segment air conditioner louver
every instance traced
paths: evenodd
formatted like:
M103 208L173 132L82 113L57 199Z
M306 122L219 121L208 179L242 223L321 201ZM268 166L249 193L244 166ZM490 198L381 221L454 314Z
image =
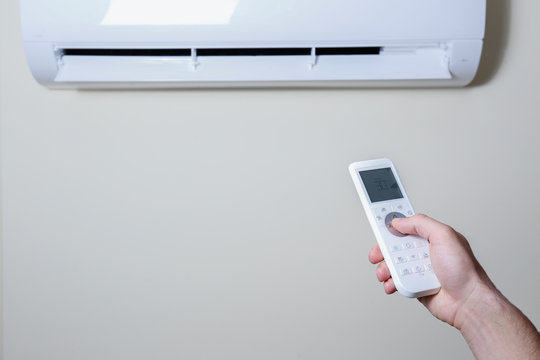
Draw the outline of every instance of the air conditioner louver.
M180 82L184 83L207 82L330 81L355 80L401 80L424 79L451 79L445 50L437 46L418 48L400 48L393 52L391 48L379 47L259 48L205 48L183 49L113 49L67 48L56 51L59 56L59 69L55 82Z

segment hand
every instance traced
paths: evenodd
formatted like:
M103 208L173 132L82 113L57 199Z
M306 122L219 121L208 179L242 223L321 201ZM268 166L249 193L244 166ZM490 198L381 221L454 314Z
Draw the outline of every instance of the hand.
M441 289L437 294L420 298L419 299L435 317L459 329L467 342L476 358L480 360L505 360L509 359L530 360L540 359L540 334L529 319L497 290L474 256L467 240L453 229L424 215L416 215L410 218L394 219L391 226L405 234L417 235L430 241L430 254L433 268L441 284ZM386 293L394 293L396 289L379 247L375 245L369 253L369 259L374 264L378 264L376 272L378 280L383 282Z
M495 288L474 256L466 239L460 234L450 227L424 215L416 215L412 217L393 220L392 227L405 234L417 235L428 240L430 244L430 255L433 268L441 284L441 289L437 294L425 297L419 299L435 317L453 326L457 326L456 321L459 311L467 302L476 291ZM377 265L376 274L379 281L383 282L384 289L387 294L395 293L396 288L380 249L376 244L369 253L369 261Z

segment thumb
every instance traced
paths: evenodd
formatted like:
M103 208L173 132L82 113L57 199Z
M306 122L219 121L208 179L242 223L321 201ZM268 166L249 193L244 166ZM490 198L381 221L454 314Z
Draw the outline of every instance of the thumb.
M418 214L408 218L397 218L392 221L392 225L395 229L404 234L417 235L429 241L434 235L438 233L445 232L452 229L450 227L427 216L422 214Z

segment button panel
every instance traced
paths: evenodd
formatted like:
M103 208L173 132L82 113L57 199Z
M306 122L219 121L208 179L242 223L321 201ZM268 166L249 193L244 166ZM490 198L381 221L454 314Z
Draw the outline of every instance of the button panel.
M417 242L412 242L408 241L406 242L398 243L391 246L390 248L393 254L393 261L399 273L404 276L406 275L425 276L425 272L433 273L433 269L430 260L429 248L427 246L427 242L420 244Z
M400 274L403 276L411 275L412 274L412 270L408 268L403 268L402 270L401 268Z
M425 246L427 245L427 241L423 240L418 240L418 242L417 240L415 244L416 246L416 247L420 248Z
M419 260L419 258L417 254L411 254L408 256L408 260L411 262Z
M398 272L403 276L425 276L428 272L432 277L434 274L430 258L428 242L423 240L419 240L415 241L407 241L396 243L390 246L390 249L394 255L393 260Z
M382 206L374 209L374 213L379 216L385 217L389 212L391 212L392 207L390 206Z
M392 201L372 208L377 223L380 227L382 232L388 234L388 232L397 237L390 237L389 251L393 254L392 259L398 273L402 276L424 276L428 273L434 275L429 253L429 244L427 240L416 238L409 238L405 235L400 233L391 226L391 221L395 218L403 218L415 215L407 201Z
M405 201L393 201L386 203L372 206L373 213L376 217L379 216L384 219L389 213L396 212L403 214L406 217L414 215L414 213L410 207L410 205Z
M385 225L389 232L395 236L399 237L403 237L408 236L404 234L395 229L392 225L392 221L395 219L400 218L405 218L406 216L401 213L397 212L392 212L388 214L387 214L385 218Z
M418 254L420 258L428 258L429 256L429 249L425 248L426 244L423 242L419 243L411 242L404 242L400 244L394 244L389 248L393 251L391 252L396 252L404 250L412 250L416 248L420 248L418 249L421 250Z

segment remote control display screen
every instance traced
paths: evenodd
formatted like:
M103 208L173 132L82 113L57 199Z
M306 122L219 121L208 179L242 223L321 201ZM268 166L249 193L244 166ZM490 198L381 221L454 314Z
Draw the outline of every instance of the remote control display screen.
M392 172L391 168L382 168L384 169L379 169L364 171L360 171L359 173L372 203L402 198L403 196L398 184Z

